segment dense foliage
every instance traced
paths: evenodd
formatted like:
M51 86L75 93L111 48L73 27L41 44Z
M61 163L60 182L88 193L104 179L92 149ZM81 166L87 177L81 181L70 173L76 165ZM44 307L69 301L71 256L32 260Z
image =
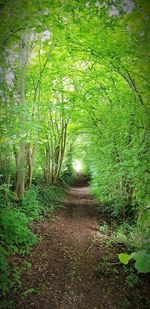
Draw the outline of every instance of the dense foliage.
M4 274L7 267L6 256L18 251L18 247L34 244L34 237L28 228L28 223L37 218L54 205L61 195L57 185L71 180L72 166L74 159L78 159L84 162L84 172L91 176L91 190L101 204L101 208L123 221L127 220L129 238L135 241L131 246L150 250L149 234L150 218L149 199L148 195L150 175L148 161L149 139L149 103L148 99L149 89L149 69L148 65L149 55L149 14L150 8L149 1L136 0L96 1L75 0L37 1L17 0L1 2L0 7L1 22L0 35L1 56L0 63L1 89L0 93L1 109L1 116L0 187L2 206L1 211L2 263Z

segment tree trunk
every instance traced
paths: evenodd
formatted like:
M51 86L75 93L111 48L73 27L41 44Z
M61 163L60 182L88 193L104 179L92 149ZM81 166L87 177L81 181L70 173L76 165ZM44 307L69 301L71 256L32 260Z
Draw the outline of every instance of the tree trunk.
M25 144L24 142L20 142L18 154L17 160L16 173L16 185L15 192L17 200L21 200L24 196L25 186Z
M30 146L31 145L26 145L26 167L27 171L26 175L27 175L26 183L26 187L28 190L31 186L32 182L33 168L34 158L36 146L35 143L32 148L32 150Z
M23 137L21 137L21 139L19 143L19 148L17 153L16 168L16 185L15 192L17 200L21 200L24 196L25 188L25 159L26 161L25 154L25 141ZM20 74L19 93L20 97L19 104L21 110L24 105L25 103L25 75L26 55L26 36L23 32L22 37L20 51ZM21 136L24 132L24 113L21 111L20 122L22 125L21 132Z

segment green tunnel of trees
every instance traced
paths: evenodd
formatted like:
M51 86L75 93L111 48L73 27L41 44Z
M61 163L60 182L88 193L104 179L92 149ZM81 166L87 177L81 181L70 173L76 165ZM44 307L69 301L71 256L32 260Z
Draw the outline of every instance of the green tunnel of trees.
M0 171L1 200L3 205L2 209L8 207L8 199L14 200L18 204L34 186L42 185L46 186L59 184L61 180L72 173L72 165L75 158L84 163L84 173L90 175L91 190L103 207L116 217L125 219L130 218L135 226L142 232L141 241L143 247L148 245L150 217L148 192L150 175L148 162L149 134L149 49L149 18L150 8L149 1L138 0L134 1L123 0L109 1L60 0L52 1L43 0L39 1L14 0L0 3L0 15L1 19L0 36L1 55L0 64L1 88L0 92L1 114L0 124L1 130Z

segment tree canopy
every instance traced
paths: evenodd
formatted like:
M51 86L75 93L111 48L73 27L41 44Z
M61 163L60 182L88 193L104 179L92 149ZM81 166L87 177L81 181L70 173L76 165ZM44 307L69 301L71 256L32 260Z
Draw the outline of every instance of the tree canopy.
M18 1L6 3L1 2L1 37L0 41L1 49L1 114L2 149L1 153L2 183L12 183L15 175L16 196L20 199L24 194L25 186L31 187L33 174L37 173L42 174L46 182L56 181L66 168L63 164L64 156L68 155L71 143L78 134L84 133L87 141L87 156L88 168L92 176L93 181L99 188L99 194L105 196L104 200L118 199L127 199L134 196L138 203L145 201L147 182L150 174L147 167L148 131L149 122L148 113L149 68L148 64L149 56L149 5L148 1L125 1L105 1L31 1Z

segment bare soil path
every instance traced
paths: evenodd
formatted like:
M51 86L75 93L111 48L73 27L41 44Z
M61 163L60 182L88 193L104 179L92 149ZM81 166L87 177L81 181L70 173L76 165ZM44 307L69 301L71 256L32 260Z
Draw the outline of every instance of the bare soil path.
M99 223L103 224L105 218L97 214L96 204L89 195L89 188L85 186L84 179L80 179L76 187L71 188L64 203L64 207L58 210L54 218L34 224L33 229L41 238L39 244L33 249L32 254L28 259L31 264L31 268L23 274L23 284L19 292L15 294L14 301L14 309L28 309L32 308L37 309L103 309L142 308L136 305L133 298L136 297L136 291L130 291L124 290L124 274L121 266L117 264L117 251L115 247L110 247L103 240L110 236L99 233Z

